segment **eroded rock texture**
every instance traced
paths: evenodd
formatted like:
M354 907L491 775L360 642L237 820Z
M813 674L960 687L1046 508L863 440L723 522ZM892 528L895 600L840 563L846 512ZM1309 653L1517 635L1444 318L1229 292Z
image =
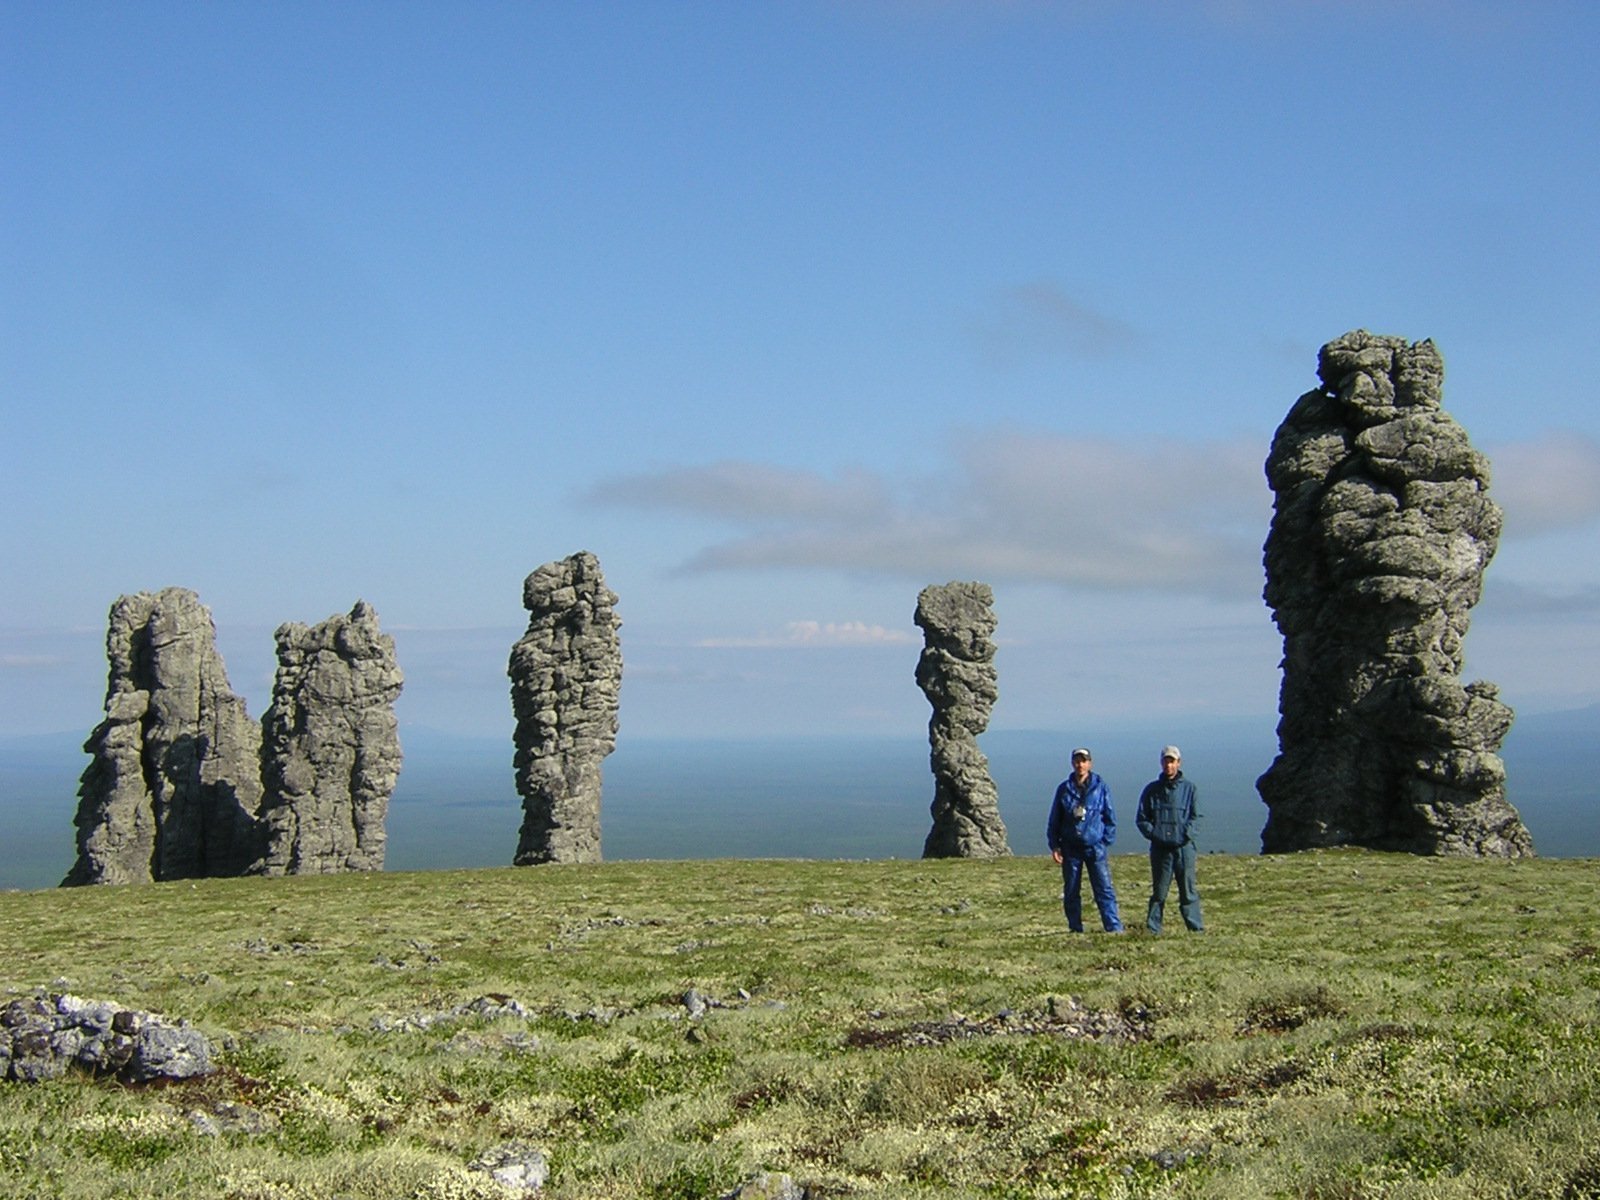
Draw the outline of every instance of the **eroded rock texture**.
M263 780L266 789L261 811L265 850L257 871L267 875L316 874L382 869L385 848L387 807L403 762L394 707L404 682L391 638L381 632L376 611L362 600L347 615L335 616L312 627L287 622L276 631L278 665L271 706L264 718Z
M935 778L935 796L932 806L933 826L925 841L923 857L994 857L1010 854L1005 827L999 812L997 791L976 738L985 730L998 693L995 665L993 594L990 586L970 581L927 586L919 595L914 621L924 632L925 643L915 676L933 709L929 725L931 767Z
M140 1083L158 1079L188 1079L212 1073L212 1045L202 1032L183 1020L172 1022L156 1014L66 994L41 994L9 1001L0 1011L0 1080L39 1082L62 1078L73 1067L96 1076L113 1076L125 1083Z
M1413 853L1512 857L1532 854L1531 838L1505 795L1505 769L1496 752L1513 718L1490 683L1460 684L1463 636L1501 530L1501 511L1488 495L1488 463L1441 405L1442 361L1434 345L1356 331L1321 348L1318 371L1323 385L1298 399L1276 434L1266 466L1276 508L1265 548L1266 596L1284 640L1278 757L1257 784L1270 813L1262 838L1265 853L1347 844Z
M172 588L118 598L110 611L107 639L109 677L104 719L83 747L93 759L81 777L76 818L78 856L63 885L141 882L242 874L260 852L255 819L261 798L259 763L261 732L229 685L210 614L191 590Z
M601 860L600 818L603 760L615 747L622 664L615 594L606 588L596 556L582 552L538 568L525 579L523 601L531 616L526 634L512 647L508 668L515 719L515 773L525 812L514 864L593 862Z

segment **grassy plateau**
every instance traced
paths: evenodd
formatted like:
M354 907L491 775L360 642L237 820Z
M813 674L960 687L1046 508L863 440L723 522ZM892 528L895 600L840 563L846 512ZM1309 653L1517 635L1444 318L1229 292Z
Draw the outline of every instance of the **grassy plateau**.
M11 1197L224 1197L230 1200L500 1200L510 1193L468 1164L503 1142L534 1145L548 1157L547 1198L718 1197L759 1169L787 1172L814 1197L1552 1197L1600 1197L1600 928L1594 860L1456 861L1342 851L1282 857L1203 856L1199 868L1208 932L1186 934L1170 897L1167 934L1068 935L1060 910L1058 870L1044 857L983 861L693 861L191 882L0 894L0 1000L58 990L193 1021L220 1047L218 1071L202 1080L133 1086L76 1075L48 1083L0 1083L0 1195ZM1141 856L1113 860L1125 918L1141 925L1149 877Z

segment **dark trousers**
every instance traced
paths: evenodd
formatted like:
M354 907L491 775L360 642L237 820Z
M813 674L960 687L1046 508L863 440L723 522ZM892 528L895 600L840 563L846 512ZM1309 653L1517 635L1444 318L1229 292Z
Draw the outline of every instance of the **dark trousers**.
M1176 879L1181 913L1186 926L1193 931L1203 930L1200 900L1195 878L1196 853L1192 841L1176 847L1151 844L1150 853L1152 888L1147 917L1147 928L1156 934L1162 931L1165 900L1172 883Z
M1071 932L1083 932L1081 882L1084 875L1088 874L1092 892L1104 929L1110 933L1123 930L1111 875L1108 856L1101 850L1097 858L1085 859L1065 850L1062 864L1064 912Z

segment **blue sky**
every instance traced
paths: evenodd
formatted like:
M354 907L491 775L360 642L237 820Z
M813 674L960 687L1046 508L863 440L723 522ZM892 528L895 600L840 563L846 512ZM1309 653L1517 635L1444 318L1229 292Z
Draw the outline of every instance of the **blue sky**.
M102 713L105 612L120 593L185 585L211 608L234 685L260 714L270 693L273 627L373 603L407 671L403 724L508 736L506 656L525 625L520 582L537 565L585 548L598 554L624 619L623 736L910 733L926 724L911 614L922 585L976 577L996 590L1001 694L993 727L1079 730L1216 715L1274 718L1280 641L1258 596L1270 499L1260 469L1275 426L1314 378L1317 347L1352 327L1437 341L1446 359L1445 403L1491 458L1508 528L1468 640L1468 668L1528 712L1600 703L1600 408L1588 355L1600 322L1597 276L1600 8L1588 3L965 3L0 3L0 563L0 734L90 729Z

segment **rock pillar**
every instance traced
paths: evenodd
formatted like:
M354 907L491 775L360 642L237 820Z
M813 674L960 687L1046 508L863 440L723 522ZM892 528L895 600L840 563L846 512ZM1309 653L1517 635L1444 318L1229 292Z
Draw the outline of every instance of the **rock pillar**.
M1256 785L1270 812L1262 837L1265 853L1347 844L1412 853L1515 857L1532 854L1531 838L1506 796L1504 767L1496 752L1513 718L1492 684L1461 684L1462 642L1501 530L1501 511L1488 495L1489 464L1441 404L1443 361L1433 344L1355 331L1322 347L1317 368L1322 385L1299 398L1276 433L1265 467L1276 506L1265 548L1266 596L1284 640L1278 757Z
M267 875L316 874L382 869L385 848L387 807L403 762L394 707L403 683L392 639L380 631L377 614L369 604L359 600L348 615L337 615L313 627L288 622L276 630L278 665L271 706L264 718L263 774L266 793L261 812L266 848L257 870Z
M933 824L924 844L923 857L996 857L1010 854L1005 827L999 812L997 790L989 774L987 759L978 747L977 736L985 730L998 693L992 635L996 627L991 587L973 581L928 586L919 595L914 620L924 632L925 645L916 668L916 680L933 707L929 725L931 767L935 778L935 797L931 808Z
M107 641L109 676L104 718L83 747L93 759L81 777L76 818L78 857L63 884L127 883L242 874L259 851L255 818L261 797L259 769L260 729L249 717L243 699L231 692L209 611L190 590L172 588L118 598L109 614Z
M524 580L523 604L530 614L527 632L512 648L508 666L514 715L515 773L525 812L514 864L597 862L601 857L601 763L615 747L622 668L616 595L606 587L597 558L587 551L539 567Z

